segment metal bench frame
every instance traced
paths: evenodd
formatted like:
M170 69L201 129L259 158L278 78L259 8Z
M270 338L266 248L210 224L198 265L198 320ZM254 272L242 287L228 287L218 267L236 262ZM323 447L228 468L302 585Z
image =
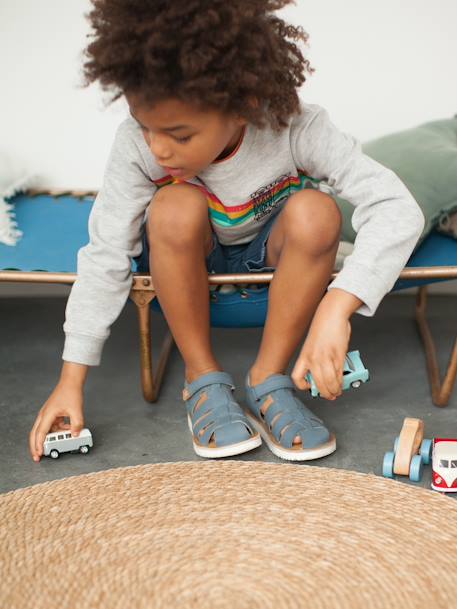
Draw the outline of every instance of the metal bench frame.
M133 273L130 297L137 307L140 336L140 364L142 391L145 401L157 402L165 370L174 341L169 328L160 350L156 371L153 365L151 343L150 304L156 296L151 276L147 274ZM457 336L456 336L448 365L443 377L441 377L434 340L427 319L427 285L418 288L415 311L417 327L423 343L433 403L441 408L448 404L457 377ZM0 270L0 281L63 284L73 284L77 277L77 273L56 273L40 271L33 272ZM409 267L400 272L399 279L417 280L430 279L457 279L457 266L436 266L434 267ZM250 273L248 274L208 274L209 284L270 283L274 273ZM80 198L97 195L94 191L30 190L26 193L33 197L44 193L55 197L68 195ZM337 273L332 273L333 280Z
M171 332L168 330L160 351L156 372L153 367L151 342L150 304L156 296L151 276L146 274L133 273L132 286L129 296L137 307L140 336L140 354L141 382L144 399L149 402L157 401L166 365L174 342ZM433 403L437 406L447 406L457 377L457 337L456 337L447 369L442 380L437 359L435 343L427 319L427 286L420 286L418 290L416 301L415 314L417 325L424 347ZM26 272L18 271L0 271L0 281L44 283L73 284L77 277L76 273ZM401 279L418 279L457 278L457 267L418 267L404 269L400 275ZM270 283L274 273L251 273L247 274L208 274L208 281L213 284Z

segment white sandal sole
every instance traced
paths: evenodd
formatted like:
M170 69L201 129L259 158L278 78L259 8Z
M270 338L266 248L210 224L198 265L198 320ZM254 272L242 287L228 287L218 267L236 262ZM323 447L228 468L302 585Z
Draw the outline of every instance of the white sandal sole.
M332 453L336 450L336 439L334 434L330 434L330 439L324 444L308 449L298 450L288 449L280 446L272 441L270 436L261 423L249 412L245 409L245 414L250 421L253 427L258 431L272 453L283 459L293 461L301 461L317 459L328 455Z
M192 426L190 415L187 415L189 429L192 435L193 443L193 447L196 454L202 457L211 458L227 457L244 453L254 449L262 444L262 439L260 434L257 434L249 439L241 442L220 447L211 448L198 445L195 441Z

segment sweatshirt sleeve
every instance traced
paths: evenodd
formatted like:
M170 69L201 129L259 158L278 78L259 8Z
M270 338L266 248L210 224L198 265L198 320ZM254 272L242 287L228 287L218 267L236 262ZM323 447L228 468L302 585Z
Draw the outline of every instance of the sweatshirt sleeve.
M355 295L364 303L356 312L372 317L385 294L389 292L409 258L422 232L424 225L424 216L418 204L400 178L391 170L362 152L361 143L352 136L341 131L332 123L326 110L317 104L308 104L306 109L303 104L301 114L293 119L291 125L291 148L296 166L303 169L309 176L326 181L334 193L350 202L355 208L352 218L352 226L357 233L352 254L345 259L343 267L327 289L339 288Z
M103 346L110 333L110 326L118 317L128 297L132 282L131 258L140 255L142 248L142 226L146 209L157 187L148 176L144 160L133 134L132 122L127 118L118 127L108 158L101 187L92 206L88 222L89 242L77 252L77 278L68 297L63 327L65 338L62 360L94 366L100 365Z

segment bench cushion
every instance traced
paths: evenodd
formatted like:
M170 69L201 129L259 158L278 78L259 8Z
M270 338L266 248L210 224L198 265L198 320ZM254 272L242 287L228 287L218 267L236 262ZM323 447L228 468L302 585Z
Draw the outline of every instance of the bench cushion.
M425 218L425 225L416 249L440 221L457 210L457 115L451 118L432 121L404 130L389 134L363 144L362 149L367 155L394 171L410 191L423 211ZM339 197L335 197L343 216L343 238L353 243L356 235L352 227L351 220L355 208L347 201Z

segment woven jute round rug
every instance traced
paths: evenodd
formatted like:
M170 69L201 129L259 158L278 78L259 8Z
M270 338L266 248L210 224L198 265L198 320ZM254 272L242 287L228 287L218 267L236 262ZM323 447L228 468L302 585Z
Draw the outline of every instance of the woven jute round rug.
M164 463L121 468L53 481L0 495L0 606L4 609L89 609L195 608L266 609L299 608L318 609L421 608L457 608L457 504L452 499L428 490L372 475L308 465L226 461Z

